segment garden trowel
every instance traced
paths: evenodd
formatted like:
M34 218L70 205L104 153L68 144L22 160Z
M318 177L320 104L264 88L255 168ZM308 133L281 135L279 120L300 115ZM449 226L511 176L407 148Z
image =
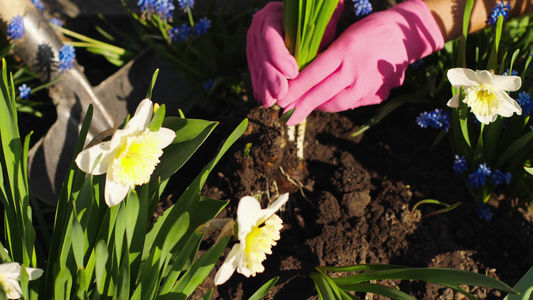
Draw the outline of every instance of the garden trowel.
M49 95L57 109L57 120L48 131L30 150L28 167L31 189L37 197L51 204L55 204L67 169L72 160L80 126L89 105L93 104L94 112L87 140L114 126L118 120L123 120L127 114L125 101L119 101L116 97L103 99L99 97L85 76L81 67L75 62L72 69L61 74L57 67L57 59L59 51L63 44L58 34L52 29L40 10L35 7L30 0L0 0L0 17L5 25L15 16L22 16L24 20L24 36L15 42L15 53L33 72L38 73L43 83L58 79L49 89Z

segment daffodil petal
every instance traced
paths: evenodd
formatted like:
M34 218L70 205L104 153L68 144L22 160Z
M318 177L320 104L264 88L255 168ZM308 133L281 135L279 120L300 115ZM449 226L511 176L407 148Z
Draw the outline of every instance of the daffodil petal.
M476 116L480 122L485 124L487 125L493 122L497 119L498 115L496 114L494 115L480 116Z
M454 108L460 107L459 106L459 94L457 94L453 96L452 97L447 103L448 106Z
M238 205L237 214L237 221L239 229L238 235L240 239L240 237L245 235L250 232L251 228L255 226L261 213L261 207L259 201L255 198L251 196L246 196L241 198Z
M518 103L505 92L500 91L499 93L498 91L498 97L503 100L502 101L502 107L503 107L499 112L499 114L505 117L511 117L515 112L518 116L522 114L522 109Z
M75 161L79 169L87 173L95 175L100 175L106 173L109 165L109 163L106 157L109 153L109 142L103 142L82 151L77 156ZM98 161L98 163L95 162Z
M141 131L148 127L152 117L153 113L153 102L149 99L145 99L141 101L136 110L133 117L129 121L124 128L124 134L129 134L136 131Z
M130 187L129 186L125 186L119 183L106 179L105 186L105 200L106 204L110 207L114 206L122 202L127 195L130 189Z
M447 71L447 75L448 79L453 86L457 88L461 86L466 87L477 86L479 85L479 81L477 77L477 73L472 70L464 68L453 68Z
M158 132L158 134L161 139L161 143L160 148L162 149L166 147L172 143L176 136L176 132L168 128L161 127Z
M489 71L485 70L478 70L477 72L476 70L478 82L482 85L492 86L493 84L493 79L492 75Z
M214 281L215 285L220 285L226 282L232 276L236 269L238 265L237 255L239 251L240 246L239 242L233 246L233 247L220 268L216 273Z
M285 193L275 200L268 208L264 209L261 211L263 220L265 220L269 218L275 213L287 202L289 198L289 194Z
M493 75L493 82L494 88L495 90L510 91L515 91L519 89L520 89L522 83L521 78L522 77L516 76L509 76Z
M6 277L2 283L2 287L4 288L4 292L5 292L8 299L18 299L22 297L23 293L20 285L18 281L13 279L7 279Z
M21 265L17 262L10 262L8 263L4 263L0 264L0 274L2 274L4 278L9 279L19 280L20 278Z
M37 279L41 277L44 271L42 269L36 268L28 268L30 267L26 268L26 272L28 273L29 279L29 280L33 280Z

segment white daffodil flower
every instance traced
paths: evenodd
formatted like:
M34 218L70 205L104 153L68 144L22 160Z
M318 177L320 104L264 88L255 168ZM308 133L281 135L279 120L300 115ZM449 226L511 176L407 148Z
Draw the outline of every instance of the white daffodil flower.
M20 279L21 269L22 269L19 263L15 262L8 263L4 263L0 264L0 284L8 299L20 299L23 295L21 287L19 283ZM29 278L29 280L33 280L37 279L42 276L44 270L36 268L25 268Z
M260 203L256 198L249 196L244 197L240 200L237 211L238 238L240 242L235 244L221 267L215 276L215 285L219 285L224 283L231 277L235 270L247 277L253 276L264 271L264 267L262 263L266 258L266 254L272 254L271 249L280 237L280 231L283 226L281 218L274 214L282 205L286 203L289 197L287 193L282 195L277 199L266 209L261 209Z
M475 71L465 68L454 68L447 71L447 76L451 84L457 88L463 87L467 97L462 101L467 104L480 122L488 124L496 120L497 116L510 117L515 113L521 116L522 110L518 103L508 95L507 91L515 91L519 89L521 85L521 78L518 76L507 76L495 75L488 71L484 70ZM448 106L455 108L459 106L459 94L452 97L448 102Z
M134 115L123 129L116 130L111 139L81 151L76 159L76 163L82 171L96 175L107 173L105 187L105 201L109 207L119 204L125 198L129 191L137 185L141 185L149 182L151 176L163 153L162 149L170 145L176 136L174 131L163 127L156 131L150 131L148 127L152 118L154 107L151 100L145 98L137 108Z

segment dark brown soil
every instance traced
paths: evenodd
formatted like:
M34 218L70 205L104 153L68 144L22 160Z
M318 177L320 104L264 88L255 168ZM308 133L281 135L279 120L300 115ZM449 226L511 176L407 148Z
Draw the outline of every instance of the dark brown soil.
M228 152L208 181L203 193L211 198L232 200L223 214L233 217L240 197L260 193L265 208L268 201L268 194L291 192L289 203L280 214L285 221L280 240L264 263L266 271L251 279L236 273L226 284L215 288L214 299L247 299L265 282L278 275L280 279L268 294L268 299L318 299L315 287L309 276L316 265L341 266L364 263L387 263L418 267L445 267L473 271L497 278L512 286L533 264L532 212L527 206L504 216L519 200L502 193L495 195L490 202L495 215L492 221L480 220L474 212L475 204L464 184L452 171L452 152L446 140L431 148L438 132L419 128L414 121L420 110L415 107L403 107L361 136L355 138L350 135L375 113L375 107L362 108L342 114L313 113L308 119L305 147L305 160L302 164L295 156L294 144L289 143L283 147L286 136L278 118L279 112L274 109L254 107L218 116L221 123L215 135L223 138L246 116L250 121L248 131ZM435 285L412 281L388 281L383 284L397 287L418 299L463 299L451 290ZM413 212L412 207L422 199L435 199L448 203L463 202L461 206L447 213L424 217L440 207L423 205ZM501 299L504 295L498 291L485 288L469 287L470 292L481 299ZM198 291L201 293L212 286L216 268ZM249 142L251 146L248 156L243 152ZM206 146L212 153L216 145ZM374 295L367 299L380 299Z

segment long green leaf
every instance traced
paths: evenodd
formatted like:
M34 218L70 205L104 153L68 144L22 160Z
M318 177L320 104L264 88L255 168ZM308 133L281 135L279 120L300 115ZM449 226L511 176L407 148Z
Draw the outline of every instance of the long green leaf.
M318 266L317 269L325 271L336 272L349 272L372 271L389 270L398 269L405 269L409 267L399 265L381 264L359 264L361 265L343 266L339 267L331 266Z
M106 280L105 268L109 255L105 241L99 240L96 245L95 250L95 274L97 290L99 294L103 294L105 285L104 283ZM60 297L56 299L61 299Z
M335 283L327 276L319 270L310 274L310 278L312 279L319 295L320 299L327 300L339 300L343 299L341 295L341 291Z
M503 299L506 300L529 300L533 299L533 267L531 267L527 273L523 276L515 286L514 288L518 293L519 291L520 295L513 294L509 294Z
M70 299L71 293L72 281L72 277L69 270L66 268L62 268L56 276L55 278L54 287L54 299L63 299L67 300Z
M226 140L216 156L195 179L184 192L177 202L177 204L166 210L155 222L147 235L143 252L143 259L146 257L154 242L157 234L167 218L176 218L186 211L190 211L192 217L191 221L197 221L203 219L191 213L194 208L198 208L200 201L200 192L209 174L216 164L229 148L245 131L248 125L247 119L242 122L237 127ZM225 202L218 201L214 202L210 202L204 204L214 205L217 203L221 204L220 208L222 208ZM185 235L188 236L196 229L191 223L190 231Z
M214 245L203 254L180 279L167 298L172 295L171 299L177 299L175 300L185 299L203 282L223 252L229 240L227 236L220 239L217 244Z
M163 123L163 127L169 128L176 131L176 137L172 144L165 148L164 153L160 159L161 163L157 167L152 175L151 184L157 184L159 180L163 181L167 179L183 166L185 163L205 140L216 126L219 122L212 122L203 120L176 118L178 117L167 117Z
M346 285L341 288L345 291L353 291L371 293L384 296L392 299L403 300L416 300L416 299L398 289L378 284L368 283L356 283L358 284Z
M257 290L249 299L250 300L258 300L263 299L270 290L277 282L279 280L279 276L276 276L268 281Z
M181 248L179 252L173 260L171 269L158 292L158 296L164 297L169 294L172 289L185 268L192 263L192 262L196 257L197 252L204 235L196 232L191 235L185 246Z
M461 270L442 268L406 268L402 269L382 270L379 271L366 272L340 278L331 279L340 287L346 285L373 280L390 279L415 280L419 280L437 282L441 282L447 284L462 284L476 286L482 286L489 287L510 293L516 293L516 291L506 284L493 278L477 273Z

